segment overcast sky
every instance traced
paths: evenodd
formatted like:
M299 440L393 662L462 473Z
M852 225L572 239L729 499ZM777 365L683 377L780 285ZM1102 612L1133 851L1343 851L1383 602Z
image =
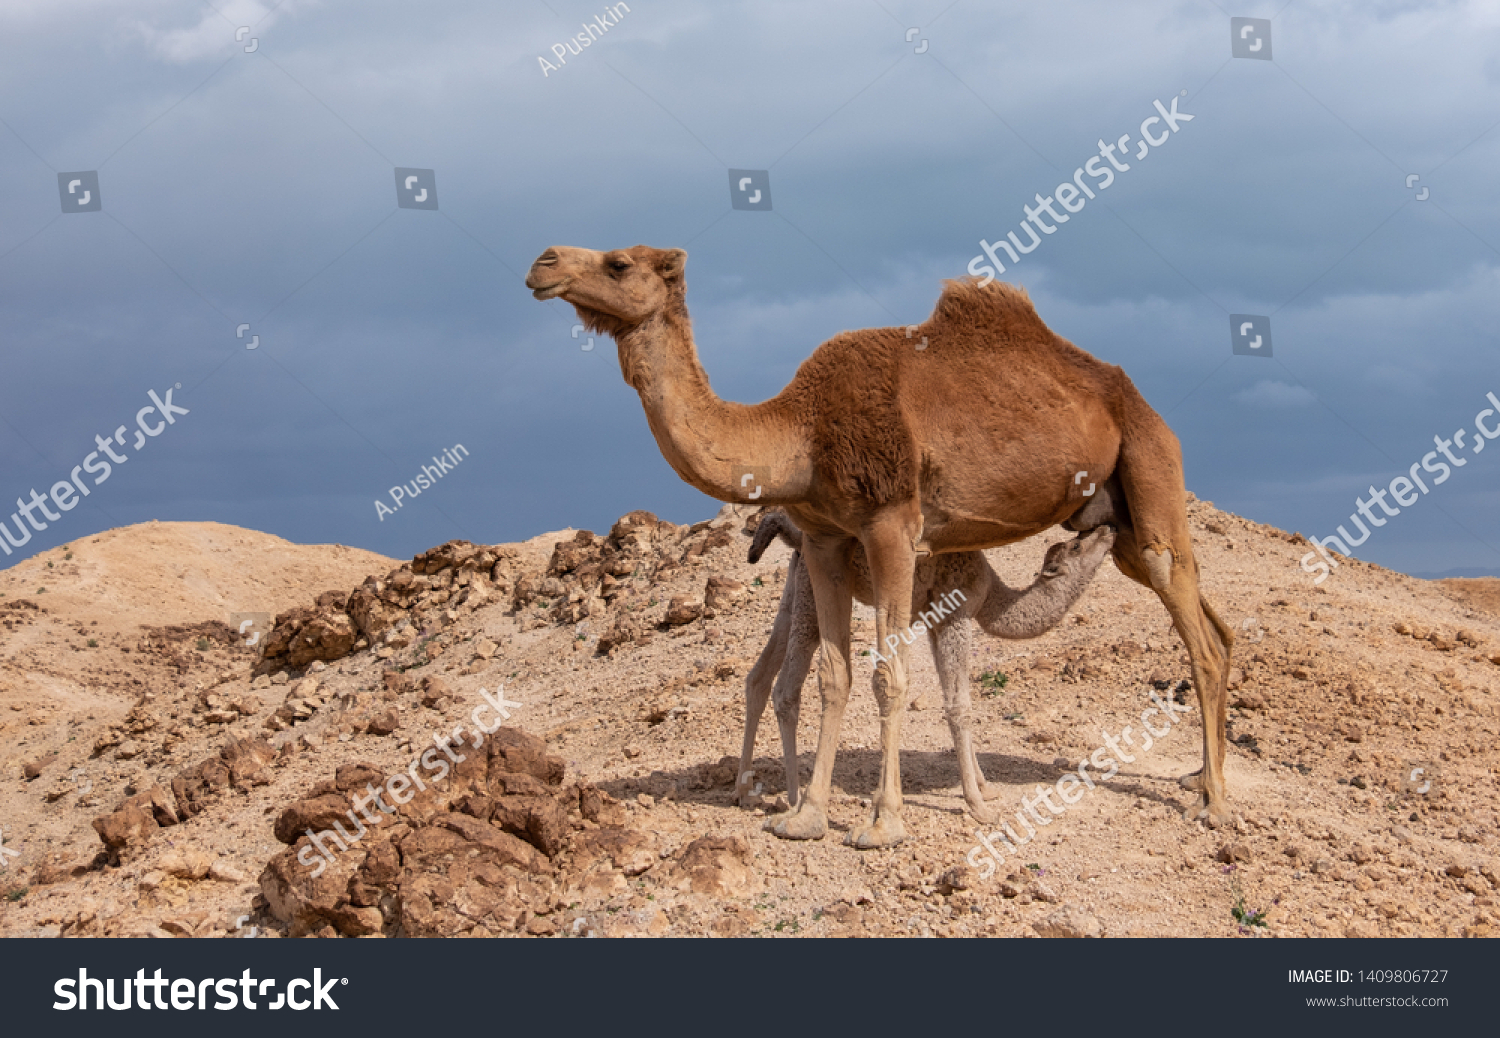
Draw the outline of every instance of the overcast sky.
M1321 538L1453 434L1500 394L1500 206L1500 3L1475 2L1026 2L633 2L506 2L0 0L0 502L66 486L32 517L47 526L0 565L110 527L148 520L218 520L305 542L339 542L404 557L454 537L499 543L570 525L600 530L636 507L685 523L719 507L681 482L662 459L608 342L573 338L571 306L533 301L520 278L548 245L684 247L699 353L721 397L752 402L774 395L818 343L844 329L918 322L987 241L1020 231L1024 211L1125 133L1130 167L1070 218L1001 276L1025 286L1054 331L1125 370L1182 439L1189 488L1228 511ZM1500 569L1500 443L1467 462L1372 533L1357 555L1411 573ZM382 516L374 505L458 443L469 454L403 508ZM771 211L734 210L728 169L768 170ZM1269 317L1272 357L1232 353L1231 316ZM397 167L434 170L436 209L399 207ZM1138 160L1142 122L1174 100L1187 120ZM1231 16L1272 20L1242 37L1250 57L1232 57ZM98 441L124 427L107 480ZM168 391L185 414L137 413Z

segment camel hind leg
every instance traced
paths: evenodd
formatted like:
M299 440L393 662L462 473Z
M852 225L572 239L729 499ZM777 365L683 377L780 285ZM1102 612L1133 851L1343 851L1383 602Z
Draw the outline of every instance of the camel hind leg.
M746 679L745 688L746 709L739 766L736 775L735 796L741 807L749 805L754 774L752 764L758 727L774 683L778 681L787 653L789 637L796 620L800 584L807 583L798 554L794 553L788 565L787 578L771 634ZM810 587L806 599L811 604Z
M1196 784L1201 799L1184 814L1219 826L1233 821L1223 773L1226 751L1227 679L1234 636L1202 596L1186 513L1186 495L1177 440L1163 421L1141 401L1129 433L1123 441L1117 470L1128 502L1130 525L1120 530L1112 550L1121 572L1153 590L1165 606L1189 654L1202 725L1203 768Z
M993 825L998 819L998 813L986 805L984 801L998 795L1000 790L988 783L978 763L969 711L971 704L969 676L969 659L972 633L968 613L961 611L927 632L943 693L945 714L952 738L959 768L962 793L969 812L976 820Z

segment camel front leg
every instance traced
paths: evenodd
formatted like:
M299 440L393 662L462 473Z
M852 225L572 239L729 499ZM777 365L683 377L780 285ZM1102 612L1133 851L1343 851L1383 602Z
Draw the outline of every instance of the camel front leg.
M787 839L821 839L827 832L827 809L831 788L831 777L850 686L850 633L852 601L851 585L844 569L844 538L804 535L802 553L815 600L821 653L818 672L822 711L816 757L808 791L794 810L766 826L774 835Z
M915 637L910 627L916 554L914 548L920 517L908 523L901 515L887 515L868 529L862 539L870 566L875 610L878 659L872 680L881 722L881 772L879 785L872 800L872 813L868 823L851 829L845 842L859 848L891 847L906 839L901 813L900 732L907 701L907 646Z

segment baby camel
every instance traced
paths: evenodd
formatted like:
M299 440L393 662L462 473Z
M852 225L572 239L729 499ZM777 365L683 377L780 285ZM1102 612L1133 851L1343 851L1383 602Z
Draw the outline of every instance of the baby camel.
M997 794L978 767L968 716L971 616L989 635L1009 639L1033 638L1053 628L1082 593L1116 539L1112 526L1100 526L1087 534L1049 546L1041 573L1030 586L1018 592L1003 583L980 551L958 552L922 559L916 564L912 614L930 609L940 599L958 602L955 609L935 625L915 623L912 630L926 629L944 696L944 707L958 760L963 794L970 813L981 822L995 819L983 801ZM780 732L789 804L796 806L798 795L796 737L801 691L819 643L819 626L810 579L800 556L802 535L781 509L764 512L752 542L748 561L755 563L777 536L794 549L772 634L746 680L746 716L736 792L742 803L749 799L754 742L768 695L772 698ZM869 605L873 598L868 561L857 539L847 541L842 568L856 599Z

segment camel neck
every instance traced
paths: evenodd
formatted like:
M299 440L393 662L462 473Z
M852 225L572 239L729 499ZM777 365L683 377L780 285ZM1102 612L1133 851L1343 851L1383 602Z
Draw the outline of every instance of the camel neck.
M698 358L687 311L668 309L620 335L618 340L623 376L638 392L651 429L666 460L684 480L707 495L726 502L746 499L737 489L740 470L753 473L756 484L771 489L772 481L783 482L788 474L799 470L796 437L774 418L775 400L753 406L721 400L713 391Z

